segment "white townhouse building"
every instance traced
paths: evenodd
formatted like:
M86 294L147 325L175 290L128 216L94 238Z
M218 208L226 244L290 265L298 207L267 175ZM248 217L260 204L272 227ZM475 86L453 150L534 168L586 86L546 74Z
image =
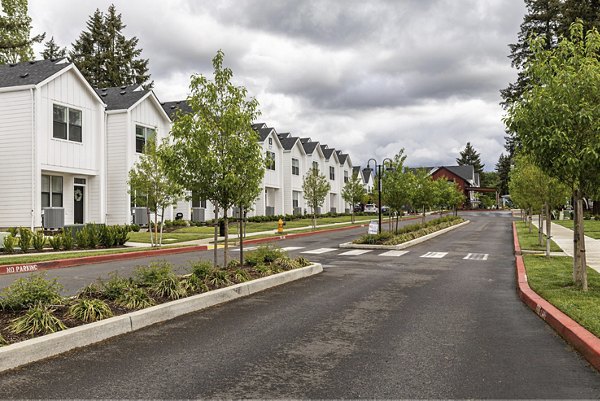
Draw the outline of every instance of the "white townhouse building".
M283 147L283 170L284 192L284 214L302 215L305 208L305 200L303 196L303 184L304 176L309 169L305 150L299 137L294 137L287 133L282 134L277 134Z
M325 169L325 157L319 142L314 142L309 138L301 138L301 142L305 151L306 155L306 161L307 171L312 169L316 169L322 174L326 174ZM315 212L320 213L327 210L326 205L326 199L323 205ZM312 208L306 206L305 213L312 213ZM306 171L303 175L303 178L306 173Z
M288 174L284 167L283 160L283 154L284 150L280 140L275 129L268 127L263 123L253 124L253 128L259 133L259 143L261 144L266 163L266 168L262 184L263 192L257 199L252 215L280 215L284 214L284 175Z
M96 89L97 93L106 105L106 157L107 205L106 224L129 224L132 220L132 210L137 204L136 197L129 194L129 187L127 183L130 170L143 154L146 143L151 140L161 140L168 137L171 125L171 120L152 91L133 86ZM165 212L165 219L173 219L173 213L171 208ZM147 215L137 217L147 224Z
M0 65L0 227L27 226L32 228L42 226L42 214L48 227L87 222L105 223L106 206L105 197L106 191L105 156L106 148L104 108L105 104L74 65L63 60L56 61L45 60Z
M338 150L336 150L337 155L340 163L340 167L341 177L339 181L339 188L340 198L339 196L340 204L340 210L349 214L351 205L344 201L343 197L341 196L343 188L350 179L352 174L352 165L351 160L348 154L345 154Z
M324 203L326 211L340 213L344 211L341 206L342 202L341 197L340 173L341 171L339 158L334 148L330 148L326 145L320 145L320 146L325 158L324 169L323 173L329 181L330 187L330 191Z

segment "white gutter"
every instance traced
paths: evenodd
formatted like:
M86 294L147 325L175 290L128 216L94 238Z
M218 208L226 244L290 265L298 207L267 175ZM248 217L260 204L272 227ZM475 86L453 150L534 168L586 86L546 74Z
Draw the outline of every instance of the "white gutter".
M35 88L35 85L21 85L23 86L4 87L0 88L0 93L11 92L18 91L27 90Z
M31 230L34 231L35 217L35 194L36 188L35 184L36 162L36 153L35 140L36 136L35 127L35 105L34 88L32 85L29 89L31 96L31 127L32 131L31 138L32 152L31 169L32 167L31 176L32 181L31 196Z

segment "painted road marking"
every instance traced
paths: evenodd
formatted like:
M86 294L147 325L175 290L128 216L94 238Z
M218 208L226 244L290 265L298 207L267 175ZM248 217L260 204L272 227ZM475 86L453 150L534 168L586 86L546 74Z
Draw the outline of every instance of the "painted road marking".
M286 247L282 248L282 250L287 251L292 251L306 248L304 247L297 247L289 246L291 247Z
M244 251L250 251L258 249L258 247L244 247ZM233 252L238 252L241 250L238 248L230 250Z
M402 256L408 253L409 253L409 251L405 251L399 250L400 251L390 250L392 251L388 251L381 254L378 256L382 256L397 257Z
M302 253L309 254L321 254L334 251L337 249L331 248L320 248L318 249L307 251L302 252Z
M371 250L362 250L359 249L355 250L351 250L340 254L340 256L356 256L371 252Z
M479 260L486 261L488 258L489 254L473 253L468 253L466 257L462 258L465 260Z
M419 257L424 258L441 258L445 257L448 253L449 252L427 252L427 253Z

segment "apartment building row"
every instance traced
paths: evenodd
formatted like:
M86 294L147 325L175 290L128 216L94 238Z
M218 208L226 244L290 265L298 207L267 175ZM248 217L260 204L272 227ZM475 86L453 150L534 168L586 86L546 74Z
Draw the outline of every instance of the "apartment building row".
M92 88L77 68L65 60L42 60L0 66L0 227L21 226L58 228L64 224L96 223L123 224L132 222L132 211L136 211L135 199L128 193L128 172L141 155L146 141L168 137L175 112L188 110L185 101L161 103L152 91L134 87ZM331 211L344 212L350 208L341 197L342 187L352 173L353 167L348 155L310 138L295 137L288 133L280 133L265 124L254 124L267 162L262 191L250 215L304 214L308 212L302 190L303 177L312 166L317 167L329 180L331 188L321 212ZM165 218L172 219L179 215L185 219L206 220L214 217L210 203L192 196L190 201L183 200L166 212Z

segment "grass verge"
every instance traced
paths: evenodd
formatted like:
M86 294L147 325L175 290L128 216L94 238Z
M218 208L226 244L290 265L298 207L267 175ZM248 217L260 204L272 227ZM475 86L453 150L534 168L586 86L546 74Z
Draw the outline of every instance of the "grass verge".
M546 235L543 235L543 239L544 243L541 247L539 244L539 241L537 228L534 225L530 234L529 231L528 224L523 222L516 222L516 226L518 234L519 242L520 246L522 250L545 251L546 249ZM563 250L553 241L551 241L551 246L550 248L551 252L559 252Z
M525 255L524 260L529 286L537 293L553 305L598 337L600 337L600 274L594 270L588 268L588 292L582 292L575 287L572 277L572 265L573 261L571 257L555 257L549 258L539 255Z
M584 231L585 235L595 239L600 239L600 221L592 220L584 220ZM553 221L556 223L566 228L573 230L573 220L562 220L558 221Z

